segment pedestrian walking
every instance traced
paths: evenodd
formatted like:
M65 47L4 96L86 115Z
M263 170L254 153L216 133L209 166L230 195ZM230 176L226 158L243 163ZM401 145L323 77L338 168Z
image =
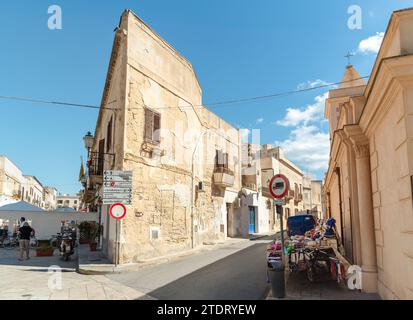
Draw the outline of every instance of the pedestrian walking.
M30 259L29 255L30 245L30 238L32 234L34 231L30 226L25 220L22 216L21 221L21 225L19 229L18 228L19 234L19 238L20 256L19 261L22 261L24 257L24 253L26 253L26 260Z

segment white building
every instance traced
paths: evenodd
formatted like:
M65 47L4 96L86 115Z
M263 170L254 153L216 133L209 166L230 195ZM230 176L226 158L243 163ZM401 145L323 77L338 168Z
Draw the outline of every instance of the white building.
M43 198L44 192L44 188L41 182L34 176L24 175L25 181L22 185L22 189L21 187L22 193L22 199L27 202L36 206L43 208L45 207L45 203Z
M303 209L309 214L311 214L318 218L324 218L323 209L322 181L318 180L314 180L309 176L303 176Z
M57 207L57 198L58 192L56 188L54 187L48 187L48 186L44 188L44 197L45 209L49 211L52 211L56 209Z
M4 196L4 197L17 200L21 198L21 189L22 185L25 181L21 170L11 161L5 156L0 156L0 195Z
M80 200L78 195L74 195L64 194L62 195L60 194L56 197L57 201L57 208L64 208L62 207L72 208L76 211L79 211L80 209Z

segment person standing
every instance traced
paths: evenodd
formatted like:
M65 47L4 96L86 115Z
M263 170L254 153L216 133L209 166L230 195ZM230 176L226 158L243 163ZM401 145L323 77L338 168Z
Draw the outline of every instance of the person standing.
M30 226L25 220L26 219L22 218L22 223L19 229L19 238L20 256L19 261L23 261L24 253L26 253L26 260L30 259L29 255L30 245L30 239L31 235L34 231Z

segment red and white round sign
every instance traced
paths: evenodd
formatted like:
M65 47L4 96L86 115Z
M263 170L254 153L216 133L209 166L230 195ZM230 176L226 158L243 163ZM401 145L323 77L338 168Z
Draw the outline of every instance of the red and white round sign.
M284 175L280 174L276 174L271 180L269 184L269 190L271 194L274 198L279 199L284 198L287 194L289 190L289 182L288 178Z
M118 220L119 220L123 219L126 215L126 207L121 203L116 203L112 205L111 204L109 211L110 216L115 219Z

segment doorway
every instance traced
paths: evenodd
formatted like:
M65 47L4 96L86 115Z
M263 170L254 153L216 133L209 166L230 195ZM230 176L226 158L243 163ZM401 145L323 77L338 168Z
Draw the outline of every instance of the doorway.
M249 234L257 233L256 232L256 216L255 207L251 206L249 208Z

